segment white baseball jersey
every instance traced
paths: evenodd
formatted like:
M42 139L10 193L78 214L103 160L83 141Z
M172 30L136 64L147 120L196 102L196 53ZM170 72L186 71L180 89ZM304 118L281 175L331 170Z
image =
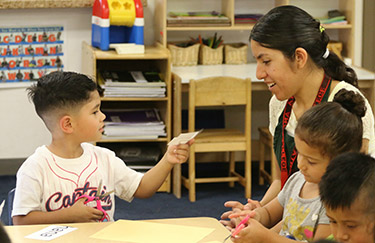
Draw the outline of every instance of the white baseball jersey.
M58 210L72 206L78 197L85 194L91 196L95 195L100 182L102 180L101 194L115 189L116 196L130 202L141 181L143 174L135 171L126 166L122 160L115 156L115 153L105 148L98 147L88 143L82 143L83 153L79 158L67 159L59 157L50 152L46 146L39 147L22 165L17 173L17 181L13 207L12 216L21 215L26 215L32 211L39 211L48 212ZM113 192L110 197L104 198L101 203L103 208L108 214L111 222L113 220L115 205Z

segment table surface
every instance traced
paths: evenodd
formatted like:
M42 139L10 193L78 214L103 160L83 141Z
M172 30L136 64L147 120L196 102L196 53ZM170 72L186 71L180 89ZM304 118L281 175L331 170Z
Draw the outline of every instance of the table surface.
M235 65L231 64L215 65L206 65L184 66L172 67L171 72L174 73L180 77L182 84L189 83L189 79L197 79L215 76L231 76L241 78L251 78L252 82L264 82L256 78L256 63L249 63L247 64ZM359 67L353 66L352 68L354 69L357 75L359 80L375 80L375 73L369 71Z
M155 222L168 224L189 226L213 228L216 230L198 242L221 242L229 235L229 231L215 218L203 217L194 217L192 218L181 218L167 219L143 220L146 222ZM51 242L83 242L92 243L109 242L117 243L120 241L112 241L90 238L90 236L102 229L111 224L111 222L105 223L101 223L84 223L62 224L53 224L56 225L65 225L77 228L78 229L55 239ZM50 225L29 225L25 226L4 226L11 239L14 243L40 242L42 241L24 238L26 236L45 228ZM232 242L229 238L227 242Z

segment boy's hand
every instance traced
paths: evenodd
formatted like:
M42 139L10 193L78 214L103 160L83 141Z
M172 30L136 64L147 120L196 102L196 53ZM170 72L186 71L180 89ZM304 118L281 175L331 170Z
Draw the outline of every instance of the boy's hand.
M192 139L185 144L173 145L168 147L166 154L166 160L171 164L181 164L187 161L187 160L189 156L190 146L194 143L194 139Z
M95 222L100 220L103 216L103 212L99 210L89 206L88 206L83 203L87 200L85 198L81 198L74 203L74 205L69 208L65 209L70 211L69 212L71 216L74 221L75 222Z

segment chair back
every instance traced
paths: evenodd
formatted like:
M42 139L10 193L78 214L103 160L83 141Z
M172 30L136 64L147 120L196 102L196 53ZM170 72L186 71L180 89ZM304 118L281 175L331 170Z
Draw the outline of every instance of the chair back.
M245 105L245 130L250 129L251 105L251 79L243 79L232 77L220 76L222 77L210 77L197 80L190 80L189 91L189 132L195 131L195 111L196 107L221 106L232 106Z

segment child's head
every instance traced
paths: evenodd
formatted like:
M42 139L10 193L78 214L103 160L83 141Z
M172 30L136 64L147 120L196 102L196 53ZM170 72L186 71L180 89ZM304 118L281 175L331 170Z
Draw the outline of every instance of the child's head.
M341 242L360 243L371 243L375 242L375 236L374 232L375 228L375 209L374 205L375 199L375 159L368 155L354 152L342 154L334 158L330 163L319 185L320 195L322 201L326 209L327 215L331 221L331 230L334 235L335 239Z
M36 112L41 118L52 133L56 126L58 126L61 118L67 115L78 114L83 106L92 100L94 96L99 98L102 93L101 88L92 80L85 75L73 72L53 72L42 77L34 84L28 88L28 93L29 97L34 103Z
M325 72L336 80L342 80L356 85L357 79L355 72L344 63L337 55L332 52L327 52L327 45L330 39L327 33L318 21L305 11L293 5L284 5L272 9L257 22L253 28L250 35L250 41L254 41L265 47L281 51L288 60L294 61L296 57L296 48L303 48L308 54L313 63L318 67L324 68Z
M305 176L305 166L314 163L318 164L322 167L315 166L318 170L313 177L315 184L319 182L330 160L340 153L351 151L360 151L362 140L362 122L361 118L365 115L366 110L364 100L361 95L353 91L348 91L344 89L338 92L335 96L333 102L327 102L319 104L311 108L304 113L299 120L295 132L295 142L298 153L298 167Z

